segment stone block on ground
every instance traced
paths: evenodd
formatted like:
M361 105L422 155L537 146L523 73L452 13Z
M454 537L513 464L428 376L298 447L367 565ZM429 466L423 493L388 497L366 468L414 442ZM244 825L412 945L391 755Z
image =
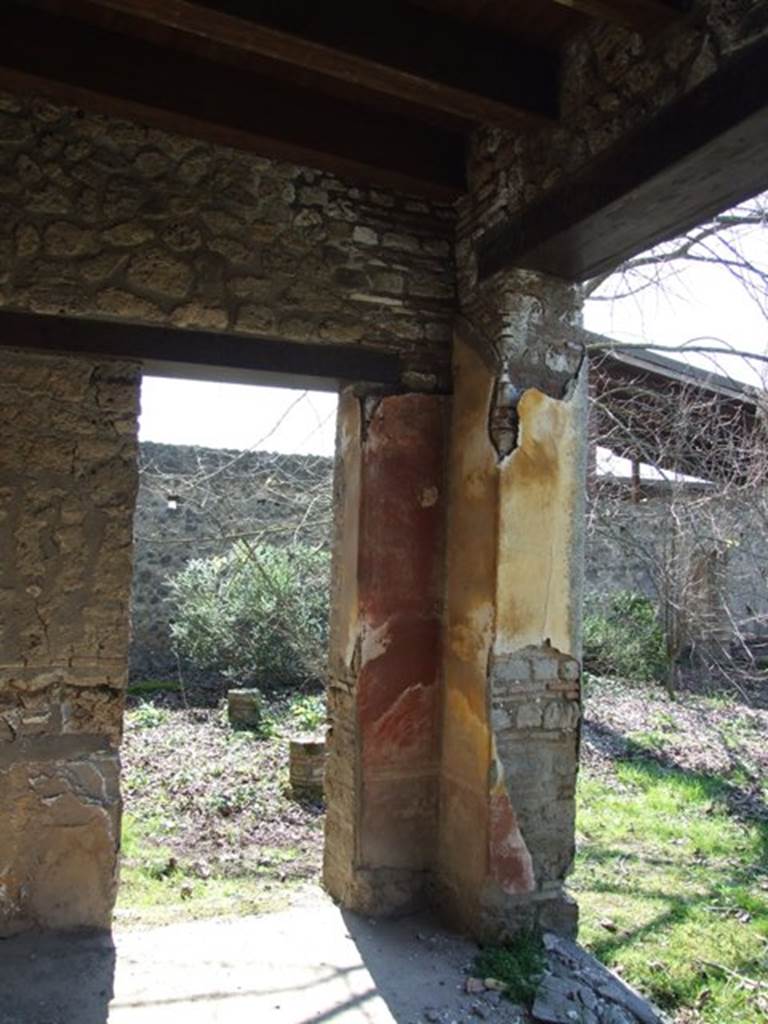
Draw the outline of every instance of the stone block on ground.
M245 689L232 689L227 692L227 704L228 718L231 726L236 729L254 729L260 727L262 720L262 697L260 691L254 688Z
M318 736L291 737L289 748L289 769L291 789L295 797L310 799L319 799L323 798L326 751L325 739Z

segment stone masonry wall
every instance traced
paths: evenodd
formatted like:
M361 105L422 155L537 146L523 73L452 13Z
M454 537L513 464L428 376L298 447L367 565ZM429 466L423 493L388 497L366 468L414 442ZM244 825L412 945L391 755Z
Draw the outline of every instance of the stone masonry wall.
M303 168L41 100L0 94L0 305L13 309L239 332L306 342L360 344L398 352L404 357L406 386L425 391L446 384L454 300L454 277L452 257L453 207L387 191L353 187L328 174Z
M690 16L667 32L644 37L629 30L597 21L573 40L564 54L561 93L561 116L558 124L524 134L484 125L474 133L468 165L471 194L459 204L457 269L463 294L475 286L474 240L492 225L524 208L664 107L716 71L723 61L755 38L768 34L768 8L762 0L694 0Z
M578 672L583 571L586 385L582 350L571 331L581 320L580 289L543 273L513 267L479 281L475 244L489 228L521 211L711 73L744 43L768 31L768 8L759 0L700 0L690 18L668 32L649 38L598 22L568 45L562 64L560 121L525 133L485 126L473 132L467 161L469 194L457 203L456 271L460 314L454 336L453 434L449 458L448 547L441 808L438 882L445 904L457 919L477 933L511 930L532 914L559 930L574 930L577 918L562 887L572 853L574 785L578 754L579 679L573 678L573 722L562 731L557 771L552 762L550 732L511 724L517 746L501 742L492 726L490 698L519 689L513 676L493 677L493 658L526 656L533 680L554 656L570 659ZM523 692L523 702L533 715L538 696ZM542 820L530 815L530 788ZM494 810L496 798L504 805L501 816ZM532 763L535 779L523 767Z
M768 635L768 542L765 535L763 503L756 495L748 502L742 497L707 497L706 485L682 486L644 483L638 502L632 501L630 484L611 486L606 479L592 499L588 513L585 588L586 597L598 600L617 591L639 592L659 604L658 583L664 579L663 567L674 556L680 568L670 575L678 584L683 605L691 605L686 621L686 608L681 609L680 626L688 644L707 640L710 634L727 642L739 630L748 635ZM697 582L694 578L700 566L709 562L713 571Z
M331 535L333 459L329 458L145 443L140 444L139 488L134 523L134 571L131 608L130 674L134 679L174 675L177 666L170 640L171 607L168 602L168 580L192 560L226 552L237 538L246 537L251 541L284 544L296 541L329 547Z
M223 552L241 535L274 543L298 541L328 546L331 537L333 458L210 449L145 442L139 446L139 487L134 520L134 570L131 607L130 673L134 679L173 674L177 668L170 641L171 608L168 603L168 580L191 560ZM588 509L585 551L585 591L588 601L621 591L637 592L659 601L652 581L660 537L669 536L671 507L663 488L646 486L641 501L633 502L629 487L612 491L606 480ZM738 523L738 530L728 530L721 601L748 632L768 631L768 549L760 523L741 505L737 510L718 506L710 510L714 521ZM712 539L702 534L692 538L695 547L709 551ZM679 512L685 505L685 494L675 494Z
M127 660L133 502L136 490L136 424L140 373L134 365L34 356L0 348L0 823L0 936L28 926L108 926L115 893L120 811L118 755Z

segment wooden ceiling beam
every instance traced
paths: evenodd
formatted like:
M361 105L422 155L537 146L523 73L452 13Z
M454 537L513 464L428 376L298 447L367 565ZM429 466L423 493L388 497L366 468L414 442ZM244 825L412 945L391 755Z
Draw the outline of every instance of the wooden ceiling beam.
M279 377L283 383L296 385L297 377L309 386L323 389L342 382L376 383L392 388L400 387L401 361L398 355L357 346L316 343L303 344L272 338L261 338L230 333L173 328L113 321L15 312L0 309L0 335L4 346L64 354L81 354L112 359L141 361L149 370L160 375L238 379L266 374Z
M435 15L405 0L329 0L322 4L297 0L224 0L193 2L186 0L37 0L37 5L101 22L110 16L117 29L124 25L120 18L172 30L181 38L194 38L316 74L341 83L470 121L516 126L555 120L558 112L559 58L554 52L524 46L496 33Z
M72 19L8 3L0 16L0 84L12 90L35 91L93 110L139 120L150 125L255 152L268 157L319 167L349 177L451 200L464 190L464 144L461 134L407 120L389 112L372 110L347 100L320 95L236 66L227 65Z
M557 5L570 8L586 15L642 33L651 33L664 29L687 14L691 6L690 0L552 0Z
M481 279L506 268L525 268L544 272L572 281L582 281L614 269L625 260L682 233L720 212L768 188L768 38L762 38L742 49L719 70L640 127L508 221L496 226L479 239L477 248L478 270Z

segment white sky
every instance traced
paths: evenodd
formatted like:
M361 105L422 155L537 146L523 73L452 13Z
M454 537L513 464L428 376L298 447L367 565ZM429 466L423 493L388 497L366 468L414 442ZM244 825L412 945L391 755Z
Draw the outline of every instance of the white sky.
M333 455L335 443L336 393L305 392L281 388L145 377L142 386L139 440L222 448L266 450L276 452Z
M140 439L167 443L332 455L334 450L336 394L324 392L299 392L287 389L145 377L143 385ZM713 337L738 350L768 354L768 319L727 270L704 263L687 269L661 291L649 288L640 295L612 302L588 301L585 310L585 327L626 342L679 346L697 337ZM755 363L751 369L741 358L700 355L687 357L698 365L757 384L765 364ZM768 266L768 227L756 228L742 247L753 261ZM672 351L671 358L682 359L686 356Z
M667 291L650 290L638 296L613 302L587 301L585 311L585 328L627 342L676 347L698 338L707 339L700 343L719 347L721 341L733 349L764 354L768 351L768 321L757 305L727 270L709 264L686 270ZM742 358L690 353L691 362L724 375L758 384L764 368L758 361L748 365ZM763 262L768 264L768 229L764 229L762 242ZM678 352L669 352L671 358L684 360L687 356Z

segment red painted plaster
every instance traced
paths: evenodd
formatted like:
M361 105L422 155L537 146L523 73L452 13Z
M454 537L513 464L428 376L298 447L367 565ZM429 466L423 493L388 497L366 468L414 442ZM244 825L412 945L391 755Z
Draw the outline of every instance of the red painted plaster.
M433 395L407 395L382 398L369 421L362 450L357 594L361 659L357 685L357 725L361 753L363 816L361 850L369 865L423 867L433 841L438 747L438 683L440 668L443 502L443 399Z
M490 832L489 843L490 875L506 893L515 894L530 892L536 888L531 857L520 830L518 821L506 791L498 788L491 794L490 805Z

